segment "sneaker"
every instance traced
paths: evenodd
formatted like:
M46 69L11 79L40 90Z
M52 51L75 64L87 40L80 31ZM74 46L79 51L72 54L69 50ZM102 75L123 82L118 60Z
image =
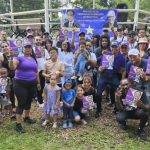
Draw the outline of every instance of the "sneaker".
M68 125L69 128L73 128L73 126L72 122L69 122Z
M96 112L95 114L95 118L99 118L101 115L101 113L100 112Z
M36 120L31 119L30 117L26 117L25 119L24 117L24 122L29 124L33 124L36 123Z
M67 127L67 123L65 121L63 124L63 128L66 129Z
M25 133L25 131L22 127L21 123L16 123L16 127L15 130L20 133Z
M85 125L88 123L83 119L81 119L81 122Z
M43 108L44 107L44 103L38 105L40 106L38 107Z
M138 135L140 139L146 141L147 140L147 136L144 130L138 129Z
M57 122L54 122L52 127L53 129L57 128Z
M12 120L10 121L15 121L16 119L16 114L12 114L10 118Z
M71 79L74 80L78 78L76 76L72 76Z
M50 122L47 120L45 120L42 124L43 128L45 126Z
M78 80L81 81L83 80L83 77L81 75Z
M109 107L113 107L114 105L114 103L110 102L106 105Z
M119 128L123 130L127 130L127 126L124 124L118 123Z

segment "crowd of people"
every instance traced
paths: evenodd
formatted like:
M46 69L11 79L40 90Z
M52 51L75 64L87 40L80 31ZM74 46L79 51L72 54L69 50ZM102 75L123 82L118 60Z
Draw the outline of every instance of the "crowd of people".
M45 114L42 118L42 126L48 126L51 120L53 122L52 128L57 128L58 115L62 110L63 116L62 128L73 128L75 122L81 122L84 124L88 124L87 116L89 116L91 111L95 111L95 117L100 118L103 112L102 99L104 98L109 100L108 106L114 108L114 114L119 127L125 131L127 128L127 119L136 119L140 120L138 131L138 136L145 141L148 138L143 128L149 123L150 99L150 43L144 29L139 29L137 32L133 31L128 31L128 28L118 28L114 33L112 37L109 36L109 31L105 28L102 34L93 35L91 38L87 38L84 32L77 33L73 30L70 39L67 34L67 31L63 31L57 35L54 39L51 39L48 32L41 34L35 34L31 27L27 27L27 36L23 39L9 39L6 32L2 30L0 45L1 49L0 54L0 91L1 117L9 113L11 118L16 120L16 131L20 133L26 132L22 126L22 118L25 123L31 124L37 122L30 115L32 100L35 99ZM78 41L75 41L75 36L78 36Z

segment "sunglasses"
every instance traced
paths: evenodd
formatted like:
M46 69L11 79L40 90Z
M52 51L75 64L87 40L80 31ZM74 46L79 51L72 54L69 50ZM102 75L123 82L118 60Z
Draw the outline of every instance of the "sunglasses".
M0 48L5 48L9 46L7 46L3 46Z

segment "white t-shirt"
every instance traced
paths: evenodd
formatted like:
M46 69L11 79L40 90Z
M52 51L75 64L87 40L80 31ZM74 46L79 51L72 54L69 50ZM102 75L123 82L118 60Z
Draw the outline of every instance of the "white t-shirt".
M50 58L48 51L45 49L42 54L42 57L40 58L36 58L38 66L38 72L40 72L43 68L45 61ZM33 49L35 54L35 47Z
M73 73L74 66L74 62L73 53L71 52L67 52L61 51L59 57L60 55L60 61L62 61L64 65L64 76L67 75L72 75Z

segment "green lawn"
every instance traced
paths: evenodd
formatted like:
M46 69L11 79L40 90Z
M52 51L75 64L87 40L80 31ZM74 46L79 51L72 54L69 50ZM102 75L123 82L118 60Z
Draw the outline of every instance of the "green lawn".
M128 124L130 126L126 133L117 128L117 124L115 120L115 116L111 112L113 111L105 106L104 110L103 115L100 119L96 120L94 117L90 117L89 122L88 120L88 125L84 126L85 125L77 125L72 129L61 129L61 120L59 123L59 128L55 130L50 127L45 128L45 129L41 127L41 125L39 117L41 113L38 107L34 105L33 112L33 116L38 115L38 122L33 125L29 125L23 124L26 130L26 134L17 134L14 130L15 123L10 121L7 118L1 126L0 124L0 150L110 150L108 149L117 150L150 150L150 137L146 143L137 138L136 133L138 125L138 121L129 121ZM147 133L150 133L150 127L146 127Z

